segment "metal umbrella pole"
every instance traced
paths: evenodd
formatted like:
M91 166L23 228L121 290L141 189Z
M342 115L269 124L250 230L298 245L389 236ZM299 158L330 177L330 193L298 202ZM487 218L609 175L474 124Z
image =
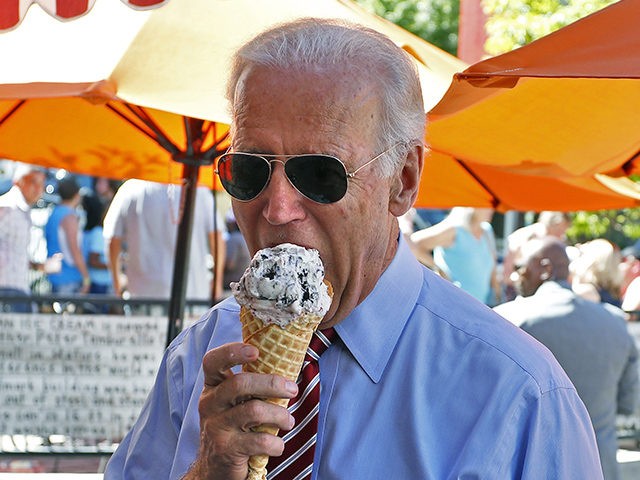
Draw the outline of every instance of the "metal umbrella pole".
M185 306L185 300L189 263L189 252L191 247L192 231L199 165L185 165L183 178L184 183L181 195L184 195L184 209L178 226L171 294L168 313L169 317L169 323L167 337L167 347L182 329Z
M174 160L183 164L183 187L181 191L184 201L178 228L174 260L174 267L171 294L169 305L168 318L167 347L183 328L186 297L187 277L188 273L194 214L199 171L201 166L210 165L222 151L217 148L227 136L224 136L205 151L200 150L211 128L215 128L215 124L185 116L184 121L187 144L184 153L173 154ZM214 285L215 283L215 268L214 270Z

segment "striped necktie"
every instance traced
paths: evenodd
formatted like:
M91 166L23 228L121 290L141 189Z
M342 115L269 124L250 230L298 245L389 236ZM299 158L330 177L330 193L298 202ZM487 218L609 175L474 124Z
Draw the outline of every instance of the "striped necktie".
M267 467L267 480L307 480L311 478L318 425L318 417L320 394L319 358L330 345L335 333L333 327L325 330L315 332L309 345L298 381L298 395L289 402L288 409L295 418L295 426L291 431L280 433L286 443L283 454L278 457L270 457Z

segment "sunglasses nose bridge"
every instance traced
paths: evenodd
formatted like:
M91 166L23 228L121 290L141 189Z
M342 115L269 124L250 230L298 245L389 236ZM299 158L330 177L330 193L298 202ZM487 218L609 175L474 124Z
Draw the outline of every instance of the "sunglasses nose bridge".
M270 167L270 173L268 182L264 189L266 189L275 184L274 187L281 191L283 186L280 186L280 182L284 180L286 187L293 189L296 193L300 193L298 189L291 179L287 173L285 166L286 159L274 158L269 158L268 160ZM276 165L273 164L280 164L280 168Z

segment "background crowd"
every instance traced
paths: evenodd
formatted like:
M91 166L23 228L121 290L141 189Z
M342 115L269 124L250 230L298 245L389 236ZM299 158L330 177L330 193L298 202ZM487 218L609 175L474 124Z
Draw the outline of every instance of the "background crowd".
M123 182L100 177L75 176L64 171L51 172L36 166L12 163L11 182L0 193L0 294L12 297L48 293L66 296L87 294L116 296L126 299L168 299L171 291L178 228L185 201L182 187L134 179ZM250 261L248 250L231 212L225 216L214 212L214 195L210 190L199 186L196 195L186 291L187 300L214 301L228 295L228 283L238 278ZM38 310L37 306L26 300L21 302L4 302L2 310L21 312ZM82 302L83 311L91 313L107 313L113 310L102 305Z
M178 224L184 201L181 187L138 180L121 181L98 177L74 176L60 170L57 176L36 166L15 163L13 167L11 185L5 185L0 197L0 290L5 295L28 295L32 293L105 294L129 298L168 298L170 294ZM574 293L593 301L609 303L626 311L628 321L640 320L640 239L623 249L603 237L575 245L567 244L566 233L571 226L571 217L567 212L542 211L534 222L509 233L500 249L492 226L493 210L485 208L455 207L449 211L435 210L418 215L414 209L400 219L403 235L420 261L490 307L515 299L518 294L516 284L522 264L522 250L531 240L552 237L564 242L569 260L569 280ZM214 194L201 186L197 191L186 295L188 299L215 301L229 295L229 283L238 279L250 261L248 249L228 204L214 211ZM11 308L21 311L32 306L15 304Z

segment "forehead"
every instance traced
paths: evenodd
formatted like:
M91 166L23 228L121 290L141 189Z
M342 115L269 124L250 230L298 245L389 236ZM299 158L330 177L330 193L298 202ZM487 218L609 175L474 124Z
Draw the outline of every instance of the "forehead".
M301 153L305 149L317 148L318 144L327 143L338 145L350 144L357 148L371 143L375 135L377 122L379 118L379 96L372 82L358 76L354 70L338 66L302 71L285 71L253 66L243 73L236 91L233 134L235 147L241 144L256 147L253 143L269 142L271 148L281 148L284 153Z
M26 181L39 184L44 183L45 179L45 173L41 171L36 170L30 172L23 177Z

